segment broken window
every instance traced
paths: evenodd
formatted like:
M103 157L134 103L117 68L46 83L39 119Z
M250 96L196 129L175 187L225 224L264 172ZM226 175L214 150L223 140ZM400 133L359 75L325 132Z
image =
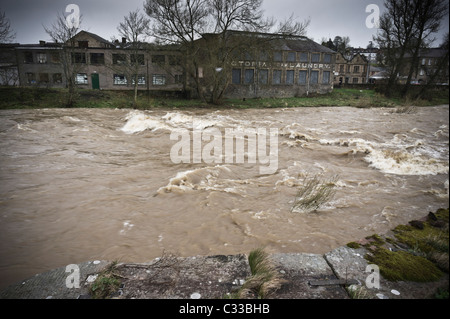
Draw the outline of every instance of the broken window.
M45 53L37 53L37 62L40 64L46 64L47 62L47 54Z
M126 55L124 54L113 54L112 56L113 60L113 64L116 65L123 65L127 63Z
M138 75L137 78L138 84L139 85L146 85L146 76L144 75ZM135 78L136 78L134 75L132 81L133 86L135 83Z
M79 73L76 75L75 82L77 84L88 84L88 77L86 73Z
M153 85L157 86L161 86L166 85L166 77L165 75L155 74L153 76Z
M121 74L114 74L114 80L113 84L116 85L127 85L127 79L125 75Z

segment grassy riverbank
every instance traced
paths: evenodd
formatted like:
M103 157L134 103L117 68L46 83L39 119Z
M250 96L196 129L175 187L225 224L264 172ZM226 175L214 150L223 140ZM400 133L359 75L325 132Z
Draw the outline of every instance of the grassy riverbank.
M312 95L308 97L288 98L274 98L228 99L224 100L221 105L209 105L201 101L176 98L150 97L144 92L140 93L136 108L141 109L164 108L234 108L239 109L260 108L313 107L328 106L379 107L427 106L449 104L449 93L448 89L431 91L427 100L419 100L403 99L398 97L388 98L371 90L345 89L335 89L332 93L323 95ZM0 91L0 109L24 109L57 108L64 107L67 93L65 89L25 88L2 87ZM133 91L105 91L79 90L76 107L83 108L128 108L133 107Z

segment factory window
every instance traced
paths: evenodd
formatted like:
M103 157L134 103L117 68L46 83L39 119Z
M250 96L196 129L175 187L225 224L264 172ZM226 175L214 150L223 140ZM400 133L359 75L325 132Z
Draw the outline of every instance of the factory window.
M295 71L293 70L287 70L286 73L286 84L293 85L294 83Z
M105 64L104 53L91 53L90 56L90 60L91 64L96 64L101 65Z
M232 72L232 83L235 84L241 84L241 69L233 69Z
M35 84L36 82L35 74L33 73L26 73L26 77L28 85L29 84Z
M146 76L144 75L138 75L137 78L138 81L138 85L146 85ZM135 76L133 76L132 81L132 85L135 85Z
M314 53L313 55L312 53L311 61L314 63L320 62L320 54L316 53Z
M300 55L300 62L308 62L308 53L306 52L301 52Z
M269 59L269 55L267 51L261 51L260 54L260 61L268 61Z
M317 84L318 82L319 75L319 71L311 71L310 79L310 83L313 84Z
M37 60L39 64L46 64L47 62L47 54L45 53L37 53Z
M155 55L153 56L152 57L152 62L153 64L164 65L165 63L165 55Z
M254 82L254 69L247 69L245 70L244 83L247 84L253 84Z
M78 73L75 78L75 83L78 84L88 84L88 77L86 73Z
M60 63L61 61L60 53L58 52L52 52L51 55L51 62L54 63Z
M303 85L307 83L307 71L303 70L299 72L299 84Z
M31 52L24 52L24 63L28 64L33 63L33 53Z
M75 52L77 53L72 53L72 63L85 64L86 64L86 55L87 54L83 53Z
M274 52L274 61L277 62L282 62L283 58L282 60L282 56L283 56L281 51L278 51Z
M116 65L122 65L126 64L127 61L126 56L125 54L112 54L113 64Z
M47 73L40 73L39 76L39 83L49 83L49 74Z
M287 55L287 62L295 62L296 60L296 52L288 52Z
M143 54L131 54L130 56L130 60L133 65L145 65L145 61L144 56Z
M331 63L331 54L325 54L324 57L324 61L322 62L327 63Z
M60 73L56 73L54 74L53 75L53 83L58 84L62 83L62 74Z
M153 80L152 82L154 86L162 86L166 85L166 76L164 75L158 74L154 74L153 76Z
M322 83L325 84L329 84L330 82L330 71L324 71L323 74Z
M260 70L259 73L259 83L262 84L268 84L269 70L265 69L264 70Z
M273 77L272 84L277 85L277 84L281 84L282 72L281 70L274 70L273 73Z

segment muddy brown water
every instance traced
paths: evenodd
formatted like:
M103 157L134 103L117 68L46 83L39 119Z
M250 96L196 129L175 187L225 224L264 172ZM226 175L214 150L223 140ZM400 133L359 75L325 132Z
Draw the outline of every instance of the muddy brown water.
M183 256L248 253L252 248L265 247L270 252L295 252L324 253L348 242L376 233L381 233L449 204L448 168L449 160L449 106L419 108L413 114L400 114L384 108L363 109L342 107L250 110L165 110L145 111L101 109L2 110L0 117L0 288L46 270L89 260L115 260L131 262L145 262L162 255L164 251ZM216 128L223 132L227 129L278 128L278 170L272 174L260 174L261 163L187 163L173 164L170 154L176 141L170 139L171 132L180 128L190 129L199 122L202 128ZM313 213L291 212L293 201L306 176L313 175L329 178L338 176L335 197Z

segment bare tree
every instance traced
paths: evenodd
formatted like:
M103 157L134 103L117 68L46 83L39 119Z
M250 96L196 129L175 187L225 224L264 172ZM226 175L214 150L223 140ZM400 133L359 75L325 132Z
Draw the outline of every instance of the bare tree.
M218 103L222 97L225 90L228 85L231 61L236 53L244 51L250 44L255 44L257 37L251 37L251 32L267 32L276 29L276 21L271 18L265 18L263 14L262 5L263 0L147 0L144 4L145 10L152 20L153 24L152 32L157 40L167 43L177 43L183 46L187 62L186 75L192 80L195 91L200 98L211 103ZM292 16L278 25L277 32L285 36L305 34L310 21L297 23ZM248 32L245 39L231 36L234 31L241 31ZM264 42L268 42L268 38L260 39Z
M141 10L136 10L130 12L119 25L117 28L120 36L126 40L125 48L130 54L130 58L125 60L125 62L121 67L131 79L134 90L134 105L138 104L137 103L138 88L140 79L140 67L145 64L144 57L145 44L144 43L149 32L149 24L150 20L139 11Z
M271 31L278 34L282 34L288 36L306 36L307 32L307 30L312 20L308 17L309 18L304 21L299 21L295 18L293 14L291 16L283 21L279 22L278 27L277 29Z
M439 82L443 83L448 82L449 68L449 33L446 33L444 41L440 47L443 52L443 55L437 59L436 63L430 70L426 70L428 77L428 81L421 89L418 96L419 98L424 96L429 88Z
M0 12L0 43L8 43L13 41L16 35L13 31L10 24L10 21L6 16L5 12Z
M403 94L407 93L412 75L417 68L420 49L427 47L431 40L431 35L438 30L442 19L448 13L448 7L445 0L385 0L386 12L380 17L380 25L378 34L374 38L383 53L383 62L389 72L389 77L385 93L388 97L392 94L399 76L402 71L407 70L407 83L403 90ZM412 56L409 60L409 68L405 56Z
M419 63L419 55L421 50L430 46L430 45L435 39L432 35L439 31L442 19L448 14L448 6L445 0L414 0L414 4L417 8L417 17L414 24L415 29L414 32L414 36L411 42L411 50L410 48L411 61L405 86L402 91L402 95L406 96L410 87L413 74L418 73Z
M60 62L62 66L66 83L68 89L67 106L72 107L76 101L76 94L77 84L76 75L80 67L80 66L75 55L75 50L76 46L75 37L80 30L81 20L81 15L79 18L80 20L76 23L69 23L66 19L63 13L58 13L55 22L49 27L44 26L44 29L49 36L57 43L61 43L61 49Z

